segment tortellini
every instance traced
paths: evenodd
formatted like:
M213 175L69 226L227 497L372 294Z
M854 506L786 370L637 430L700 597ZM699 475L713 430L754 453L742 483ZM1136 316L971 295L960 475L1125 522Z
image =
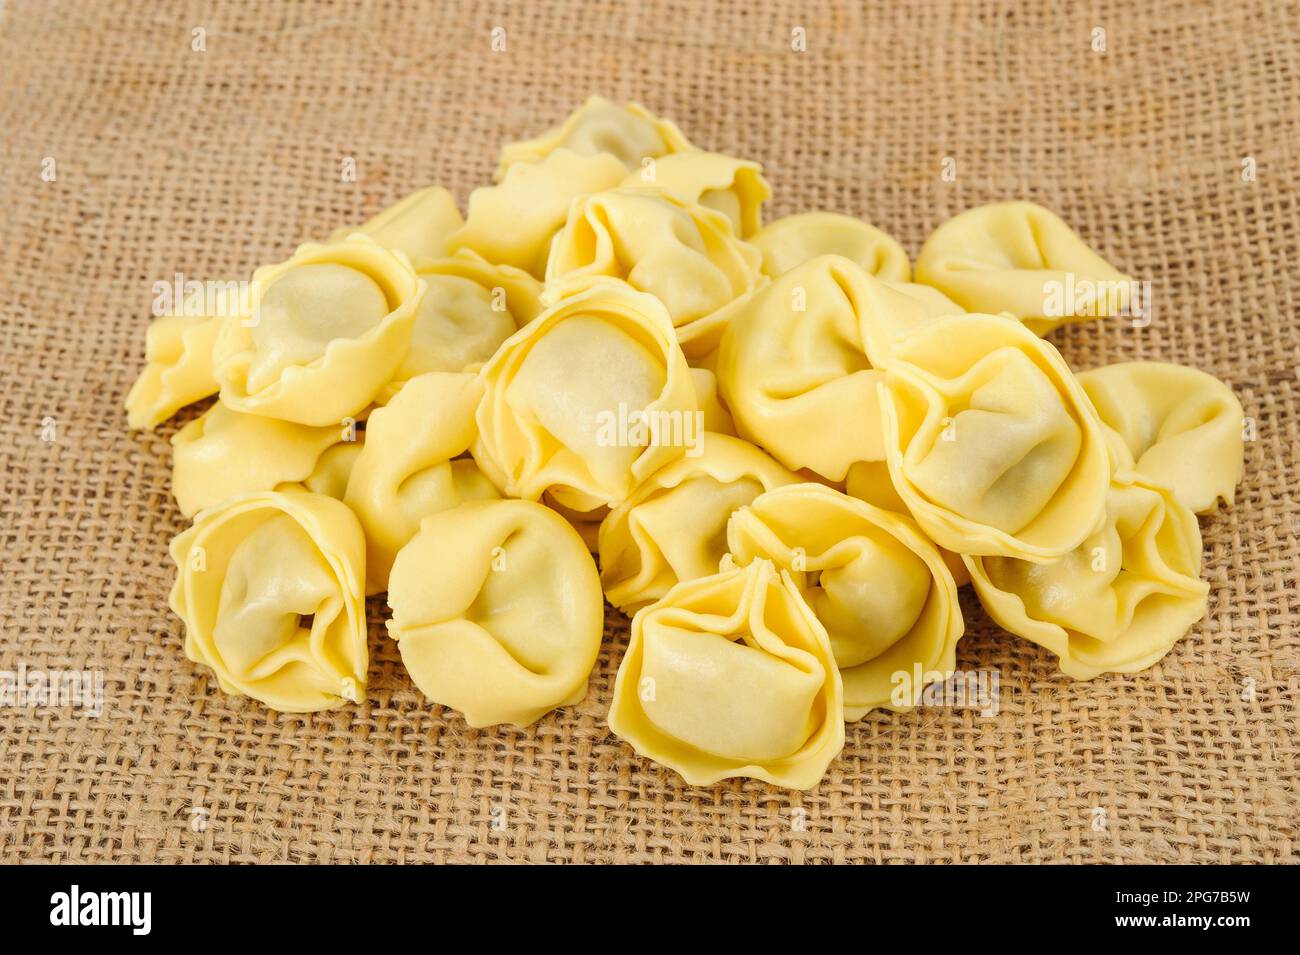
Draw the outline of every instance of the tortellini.
M938 552L907 517L876 507L819 484L804 483L775 488L735 511L726 530L731 557L739 564L767 558L788 573L825 629L843 681L845 718L856 721L876 707L905 711L920 702L925 684L947 680L955 666L955 646L964 629L955 582ZM910 688L902 702L897 695L901 673ZM912 678L916 670L924 676L918 682Z
M340 241L355 231L370 236L386 249L403 251L413 263L445 256L447 238L463 225L463 220L451 194L443 187L429 187L411 194L358 227L339 229L329 237L331 241Z
M895 344L882 394L889 467L894 487L924 531L941 547L963 554L1006 556L1044 563L1066 555L1094 532L1102 517L1112 464L1097 412L1055 348L1007 316L966 315L942 319L920 326Z
M576 511L589 511L625 500L639 481L697 444L701 436L698 404L689 370L663 305L653 297L621 285L602 284L559 302L505 342L481 372L487 391L477 413L478 437L472 451L481 468L507 496L536 500L549 490L555 502Z
M1209 374L1185 366L1155 362L1127 362L1102 367L1078 374L1077 379L1093 403L1103 423L1116 432L1121 440L1125 463L1147 478L1169 487L1182 503L1198 514L1214 511L1220 499L1231 505L1243 472L1244 411L1230 388Z
M853 261L870 274L887 281L908 282L911 278L911 266L906 252L896 240L862 220L836 213L813 212L789 216L773 222L750 237L750 242L760 250L763 258L762 271L773 279L817 257L829 254L840 255Z
M655 116L636 102L621 106L594 94L560 125L533 139L508 144L503 147L496 179L501 181L515 164L534 163L545 159L563 148L583 156L605 155L614 158L626 169L638 167L644 159L664 156L695 149L672 121Z
M635 189L619 189L595 194L574 204L565 226L554 239L547 267L547 295L553 301L602 281L618 280L658 298L668 311L687 358L716 349L724 323L723 308L752 290L759 283L759 255L752 247L736 239L725 216L654 191Z
M365 558L363 533L351 511L338 500L298 490L241 495L200 513L193 526L173 540L170 550L179 570L169 603L186 626L185 648L189 659L212 668L224 692L249 696L281 712L309 712L334 708L364 699L368 664L367 629L362 584Z
M173 492L181 513L187 517L238 494L272 490L286 482L303 482L313 475L323 454L334 445L356 439L355 423L351 421L316 427L235 411L219 402L201 416L185 426L173 438Z
M1194 369L1148 362L1112 365L1075 376L1044 335L1062 323L1145 310L1147 287L1116 270L1050 211L1023 201L972 208L936 228L913 266L902 245L862 219L823 210L762 223L772 191L758 162L696 148L670 120L595 95L552 130L504 147L493 184L472 190L464 217L448 189L432 185L240 282L209 283L148 328L145 368L125 399L131 428L153 428L185 405L218 395L216 403L174 435L173 492L192 525L171 543L179 570L170 603L185 623L187 655L212 669L221 688L287 712L310 712L364 699L367 665L366 597L387 592L390 634L415 687L474 726L526 725L584 698L606 626L604 599L634 619L609 702L608 727L637 750L700 786L739 776L799 789L814 787L845 742L845 724L876 710L908 711L954 685L964 582L1002 626L1054 652L1064 672L1080 679L1152 666L1207 612L1196 515L1233 501L1250 421L1227 386Z
M798 481L798 477L746 442L722 434L705 434L700 455L680 458L646 478L627 501L612 510L601 525L599 534L601 579L608 601L628 614L664 596L676 583L716 573L726 550L726 522L734 510L769 489Z
M604 612L595 565L580 537L558 514L540 504L517 500L472 501L428 517L394 561L387 598L394 614L387 627L414 682L429 699L462 712L471 727L505 723L527 726L553 708L582 701L603 636Z
M511 166L498 185L475 189L469 197L468 212L464 226L448 238L447 247L450 253L467 248L493 263L516 267L540 279L544 276L553 237L564 226L572 201L581 196L615 187L626 175L625 166L610 154L583 155L561 147L535 163L517 163Z
M216 376L221 386L221 400L234 410L317 426L331 424L363 411L390 380L406 354L425 286L404 254L390 252L368 237L358 233L338 242L302 245L287 262L259 269L254 275L253 310L249 316L224 323L216 348Z
M909 517L911 516L906 504L893 485L887 462L883 461L855 463L849 470L843 488L844 493L879 508ZM961 555L940 547L939 552L959 588L969 582L969 576Z
M125 401L130 428L150 429L174 415L180 408L217 393L219 389L213 366L213 349L226 317L218 315L187 314L183 313L158 317L150 325L146 333L146 366L132 386Z
M485 363L505 340L541 312L540 283L522 270L503 265L492 265L470 251L462 250L458 255L424 262L416 271L427 287L418 309L407 354L385 390L394 394L403 382L427 372L463 372Z
M433 372L409 380L387 405L374 411L367 422L365 443L351 470L344 500L361 522L367 540L367 594L382 592L387 586L390 569L397 553L417 531L424 517L468 500L497 498L496 489L466 454L475 436L474 414L484 389L476 375Z
M816 785L844 743L842 686L825 631L788 576L761 558L748 566L681 583L634 617L629 644L618 669L608 721L611 730L639 753L678 772L691 785L709 785L729 777L751 777L788 788L807 789Z
M1132 304L1132 279L1113 267L1083 242L1073 230L1051 211L1029 202L1003 202L970 209L943 223L925 242L915 263L916 281L936 287L968 311L993 314L1007 312L1019 318L1036 334L1046 334L1063 323L1123 314Z
M1064 558L1046 565L1004 557L967 557L972 580L984 608L1003 628L1042 646L1059 656L1061 671L1083 681L1106 672L1132 673L1157 663L1207 610L1208 584L1198 579L1201 560L1201 539L1194 514L1167 489L1134 474L1120 472L1107 490L1105 524Z
M655 188L687 204L699 205L726 215L737 237L748 238L758 232L762 224L762 203L771 198L771 188L762 175L762 167L755 162L725 155L697 150L669 155L657 160L651 159L643 160L642 168L629 175L621 185L625 188Z
M722 340L716 364L720 389L741 437L761 446L791 470L810 469L828 480L842 481L853 462L884 459L877 387L882 378L881 368L897 335L932 318L961 311L932 289L874 279L847 258L827 255L794 268L734 308Z

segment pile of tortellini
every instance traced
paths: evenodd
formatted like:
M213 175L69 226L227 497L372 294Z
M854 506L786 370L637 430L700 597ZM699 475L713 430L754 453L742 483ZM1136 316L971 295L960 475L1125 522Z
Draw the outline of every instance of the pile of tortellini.
M607 718L613 733L695 785L743 775L794 788L814 787L844 744L845 725L876 709L905 711L952 674L964 626L957 590L968 582L998 625L1055 653L1065 674L1081 679L1150 667L1207 612L1197 514L1231 501L1242 471L1242 408L1228 387L1201 371L1164 363L1128 362L1076 374L1043 335L1065 322L1122 314L1131 283L1047 209L1022 201L972 208L935 229L913 265L899 243L860 219L819 211L761 224L770 190L758 163L702 150L644 107L593 97L553 131L504 147L495 184L472 191L464 219L446 189L426 187L363 225L303 245L286 261L258 269L234 310L191 301L148 328L145 368L126 400L131 426L150 429L193 401L219 398L173 436L173 495L192 525L171 542L178 573L170 604L184 622L188 657L211 668L223 689L290 713L322 710L364 700L368 665L366 597L387 593L389 632L413 681L431 701L457 709L471 726L530 723L583 697L604 636L604 599L633 618ZM1047 290L1064 282L1121 291L1050 308Z

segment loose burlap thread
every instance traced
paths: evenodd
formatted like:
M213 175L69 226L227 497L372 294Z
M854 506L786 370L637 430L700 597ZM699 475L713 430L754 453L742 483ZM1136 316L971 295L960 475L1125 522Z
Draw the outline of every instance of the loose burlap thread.
M3 410L0 414L0 669L99 670L106 699L98 718L71 707L0 707L0 859L55 862L700 862L1296 862L1297 848L1297 508L1300 207L1300 10L1295 3L860 3L482 3L180 3L8 0L0 14L0 287ZM380 623L371 623L370 700L336 712L291 717L227 695L181 652L181 624L168 612L168 540L184 525L169 495L170 436L193 410L153 434L128 433L121 401L140 366L153 282L240 276L427 183L444 183L461 199L491 176L500 144L548 128L592 92L639 101L676 120L698 145L761 160L776 192L768 217L822 207L865 217L915 250L933 227L964 207L1022 197L1051 206L1118 267L1152 282L1153 322L1143 329L1118 320L1068 328L1052 337L1075 369L1131 358L1191 363L1229 382L1256 425L1236 503L1202 521L1210 613L1158 666L1139 674L1072 683L1046 652L997 630L967 593L959 667L998 671L998 713L933 706L850 725L846 747L818 789L796 794L747 780L694 789L610 736L604 719L628 624L613 610L588 698L527 728L474 731L414 689ZM357 182L341 181L346 158L356 160Z

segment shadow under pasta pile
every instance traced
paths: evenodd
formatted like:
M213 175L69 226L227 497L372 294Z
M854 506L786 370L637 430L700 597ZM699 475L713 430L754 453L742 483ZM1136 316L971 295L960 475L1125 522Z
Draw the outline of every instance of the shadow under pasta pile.
M445 188L424 188L362 225L307 244L226 296L195 295L149 326L145 368L126 400L131 427L154 428L188 403L219 398L173 436L173 494L192 526L171 542L178 573L170 604L184 622L187 656L212 669L222 689L294 713L363 702L368 664L365 596L387 593L390 633L416 686L475 725L526 724L584 697L603 634L604 598L634 619L609 710L609 727L637 751L700 785L743 775L798 789L815 786L844 744L845 726L874 709L907 710L952 673L963 624L957 589L970 583L990 616L1010 632L1048 648L1076 679L1143 669L1158 661L1207 611L1197 516L1231 500L1242 469L1242 409L1226 385L1195 369L1147 361L1074 372L1044 335L1066 321L1125 320L1140 308L1140 285L1105 261L1048 209L1020 201L969 209L934 230L913 265L899 244L861 219L815 211L761 225L770 192L758 163L698 149L674 124L639 107L593 97L554 130L504 147L495 183L472 192L464 218Z

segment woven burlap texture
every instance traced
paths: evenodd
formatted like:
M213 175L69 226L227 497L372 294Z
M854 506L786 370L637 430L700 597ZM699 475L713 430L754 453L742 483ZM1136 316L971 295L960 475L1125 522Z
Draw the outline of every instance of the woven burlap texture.
M1297 855L1297 593L1300 313L1300 8L1250 0L1225 4L783 3L614 2L241 4L8 0L0 14L0 299L3 408L0 418L0 669L101 670L106 706L97 718L70 707L0 708L0 859L58 862L787 861L938 862L1295 862ZM586 699L526 729L475 730L418 694L379 624L371 623L371 697L364 705L302 718L221 694L210 674L187 660L166 597L173 575L166 544L184 525L169 494L171 422L154 434L128 433L121 402L140 365L154 281L240 275L428 183L445 183L461 201L493 173L500 144L550 127L591 92L640 101L677 121L698 145L761 160L776 192L768 217L821 207L863 216L916 250L931 228L965 207L1021 197L1051 206L1119 267L1153 283L1154 321L1144 329L1119 320L1069 328L1052 337L1077 370L1127 358L1193 363L1230 383L1256 425L1236 503L1203 521L1210 614L1156 668L1077 684L1059 674L1049 653L998 631L967 594L959 666L998 671L1001 705L993 717L957 706L875 717L849 727L847 745L818 789L800 795L747 780L694 789L610 736L604 719L628 624L610 610L606 645ZM340 176L346 158L356 159L357 182Z

